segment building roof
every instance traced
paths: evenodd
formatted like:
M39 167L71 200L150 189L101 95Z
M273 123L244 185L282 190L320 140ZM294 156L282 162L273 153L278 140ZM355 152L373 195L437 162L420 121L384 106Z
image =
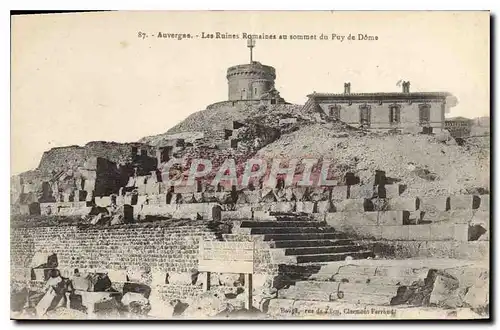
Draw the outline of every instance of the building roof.
M394 92L380 92L376 93L313 93L306 96L314 99L336 99L340 100L343 99L347 100L352 99L377 99L375 100L384 99L423 99L444 98L442 99L453 95L447 92L414 92L410 93Z

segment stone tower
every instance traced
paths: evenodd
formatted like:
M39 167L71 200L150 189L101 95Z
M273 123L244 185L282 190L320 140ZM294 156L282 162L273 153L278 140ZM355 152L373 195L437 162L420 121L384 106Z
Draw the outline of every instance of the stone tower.
M268 93L274 90L276 75L275 69L273 67L265 65L253 60L252 53L253 48L255 45L255 41L251 39L248 39L248 46L250 49L250 63L230 67L227 71L228 87L228 97L230 101L245 100L259 100Z

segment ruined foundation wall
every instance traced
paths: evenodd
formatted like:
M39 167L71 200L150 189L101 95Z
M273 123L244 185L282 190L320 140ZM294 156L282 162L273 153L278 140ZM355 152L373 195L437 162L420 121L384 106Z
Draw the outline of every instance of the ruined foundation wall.
M197 269L200 239L209 240L216 240L216 234L208 228L205 223L191 221L189 224L175 225L167 223L121 225L104 228L85 228L74 226L64 226L21 228L11 228L11 268L13 285L24 283L28 280L30 263L36 252L57 253L59 268L65 274L71 274L74 268L78 268L81 272L107 270L117 289L125 280L125 275L132 270L150 268L152 276L145 284L152 285L151 281L155 281L160 287L159 291L170 297L180 297L188 295L195 295L201 292L201 287L191 284L191 271ZM167 272L172 279L167 285L164 280Z
M73 146L53 148L48 151L44 152L38 168L41 172L48 173L54 170L58 171L64 168L82 166L87 159L94 157L101 157L118 164L132 161L135 155L143 149L149 157L155 157L155 151L153 147L140 143L122 143L99 141L88 142L84 147L78 146ZM138 149L134 155L133 150L134 147Z

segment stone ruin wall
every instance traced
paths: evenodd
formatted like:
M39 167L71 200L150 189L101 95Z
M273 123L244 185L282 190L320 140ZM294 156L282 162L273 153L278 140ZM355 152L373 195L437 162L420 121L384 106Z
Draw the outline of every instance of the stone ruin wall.
M58 171L69 168L75 168L83 165L86 160L93 157L101 157L118 164L123 164L131 162L134 156L132 152L135 146L140 154L140 150L145 150L150 157L155 157L155 151L153 147L140 143L121 143L97 141L87 143L84 147L78 146L73 146L53 148L43 154L38 169L43 176L50 176L52 171Z
M127 281L126 275L131 281L135 281L151 286L158 286L158 290L168 295L169 299L201 294L201 286L191 282L191 271L197 269L199 240L216 240L216 235L203 224L191 223L176 227L168 224L156 224L142 224L115 226L111 228L104 228L69 226L36 227L30 228L13 228L11 234L11 268L13 285L22 285L30 280L30 264L35 252L55 253L58 259L59 267L65 277L72 273L73 269L78 268L82 273L103 270L107 271L115 289ZM142 275L145 269L152 269L145 280ZM164 284L167 273L169 274L169 284ZM31 281L35 287L38 281Z

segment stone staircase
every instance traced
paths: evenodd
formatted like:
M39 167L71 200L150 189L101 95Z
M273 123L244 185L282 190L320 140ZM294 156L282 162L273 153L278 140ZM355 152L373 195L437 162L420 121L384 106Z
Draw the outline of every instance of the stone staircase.
M243 234L258 235L262 237L263 241L269 242L271 248L276 255L280 254L293 264L310 264L335 261L342 261L349 257L353 259L363 259L369 257L373 257L373 252L367 248L353 242L354 238L350 238L344 233L327 226L325 222L321 222L310 218L307 214L298 213L270 212L268 217L259 219L255 217L251 220L245 220L241 221L238 232Z

